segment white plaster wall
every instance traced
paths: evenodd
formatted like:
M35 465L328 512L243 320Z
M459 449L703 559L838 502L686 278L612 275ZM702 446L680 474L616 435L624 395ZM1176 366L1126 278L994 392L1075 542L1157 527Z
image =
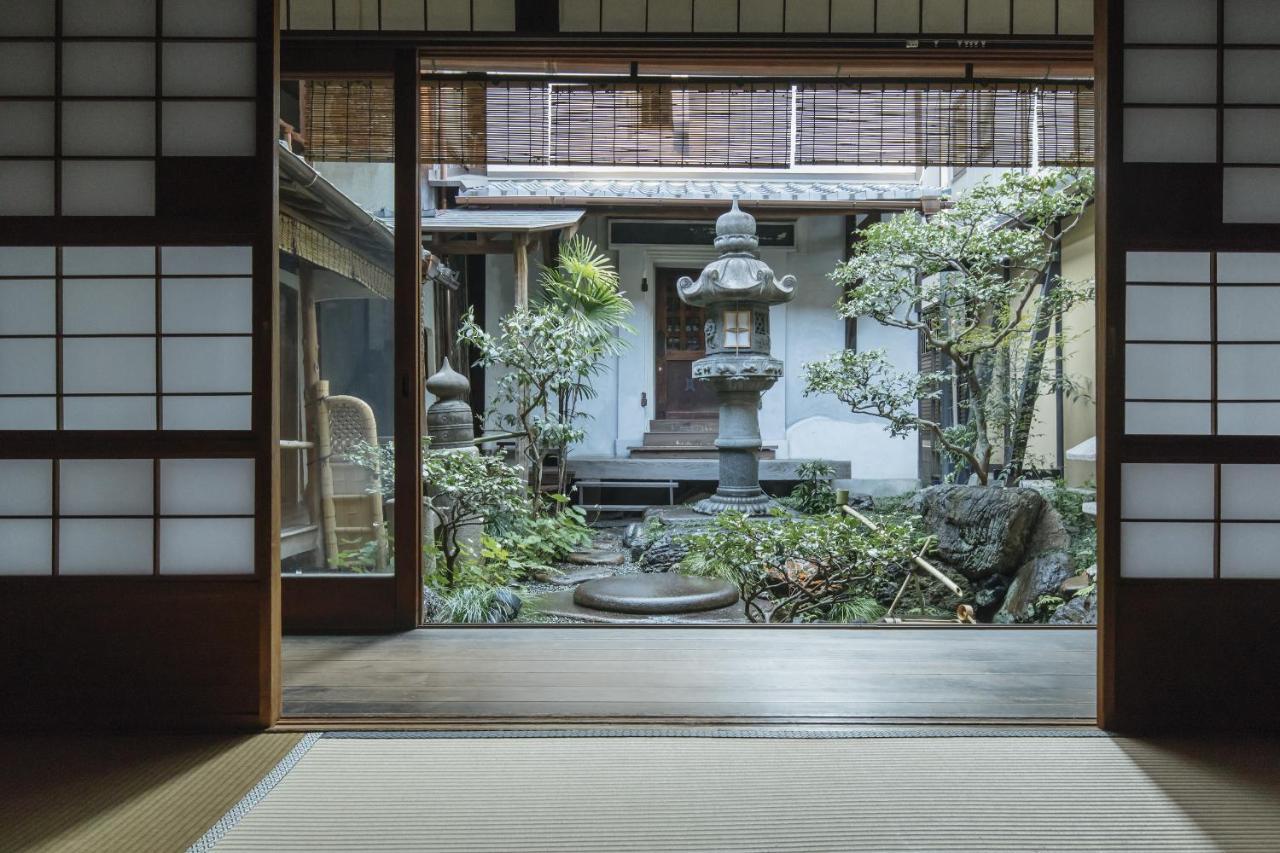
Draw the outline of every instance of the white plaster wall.
M785 378L764 395L760 414L762 437L783 458L824 458L849 461L856 480L912 480L918 475L916 438L891 439L878 419L852 413L832 397L804 397L803 365L839 350L844 346L844 321L834 310L839 291L827 276L843 256L843 216L802 217L798 220L796 249L762 249L762 258L779 273L797 275L797 294L791 303L771 309L772 353L784 361ZM655 412L654 324L656 268L664 267L700 268L717 255L712 247L626 246L613 252L622 288L635 307L631 318L632 332L625 334L628 350L611 361L597 381L598 397L583 404L582 410L589 415L586 440L573 451L579 457L627 457L630 448L640 444ZM899 367L914 371L917 360L916 340L912 333L884 328L864 319L859 324L859 348L884 348ZM509 256L488 256L486 326L492 331L513 306L513 271ZM581 231L603 247L608 245L603 217L592 216L585 219ZM490 370L485 399L491 399L499 372ZM531 278L535 278L540 259L531 258Z
M316 161L312 164L316 171L343 193L366 211L380 215L393 213L394 209L394 163L373 163Z

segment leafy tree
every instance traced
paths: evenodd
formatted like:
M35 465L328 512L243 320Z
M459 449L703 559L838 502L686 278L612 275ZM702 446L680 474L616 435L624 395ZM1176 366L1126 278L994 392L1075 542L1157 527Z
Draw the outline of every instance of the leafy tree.
M518 307L501 321L497 336L482 330L470 313L465 317L459 338L474 348L480 365L503 368L493 403L499 425L524 435L523 449L528 463L528 482L532 495L538 495L547 457L554 453L561 459L559 493L567 492L567 468L564 463L569 447L585 438L581 403L596 396L590 381L604 371L608 358L623 352L627 344L620 332L629 330L625 322L633 306L620 291L617 274L608 258L589 240L580 236L563 243L556 264L543 269L540 276L542 294L527 307Z
M1051 169L1034 172L1010 172L972 188L931 218L908 212L862 230L852 258L838 266L830 277L845 290L838 307L844 318L870 317L885 326L918 332L924 345L942 352L951 370L919 374L895 369L883 350L838 353L806 367L806 394L831 393L858 413L884 418L895 437L925 429L946 452L969 467L984 486L991 481L997 439L1005 443L1007 482L1014 483L1021 473L1036 400L1059 379L1045 368L1045 353L1061 339L1051 334L1054 320L1076 303L1092 298L1092 280L1071 282L1050 271L1065 237L1081 220L1094 194L1093 173ZM941 384L953 378L967 392L968 423L950 429L919 415L919 401L939 398ZM1011 363L1024 360L1014 382L1010 384Z

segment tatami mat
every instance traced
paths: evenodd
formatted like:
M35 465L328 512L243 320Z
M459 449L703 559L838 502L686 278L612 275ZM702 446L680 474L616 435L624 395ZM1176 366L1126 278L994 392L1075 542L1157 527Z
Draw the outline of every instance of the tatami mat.
M554 737L326 737L317 739L292 769L213 846L216 851L532 851L1083 851L1280 850L1280 744L1273 742L1152 742L1103 737Z
M0 738L0 851L7 853L173 853L189 847L268 774L303 737L297 733L235 736L97 736L67 735L7 736Z

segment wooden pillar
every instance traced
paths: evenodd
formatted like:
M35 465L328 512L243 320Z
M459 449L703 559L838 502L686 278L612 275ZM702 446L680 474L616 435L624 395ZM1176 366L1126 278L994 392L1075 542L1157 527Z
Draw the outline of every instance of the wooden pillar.
M528 235L524 233L514 233L513 238L513 255L515 286L515 304L517 308L527 307L529 300L528 277Z
M420 351L422 343L421 300L421 206L419 172L420 59L416 47L397 50L394 62L394 236L395 280L394 347L397 380L394 435L397 449L395 467L395 586L394 627L407 630L418 625L422 593L421 566L423 525L421 513L422 493L421 458L422 412L421 402L423 379Z
M302 318L302 342L306 438L312 445L306 452L308 473L306 492L308 511L313 522L318 525L322 561L329 569L337 566L338 546L331 471L327 461L331 451L329 424L327 409L328 383L322 380L320 367L317 308L314 296L314 265L304 260L299 261L299 287Z

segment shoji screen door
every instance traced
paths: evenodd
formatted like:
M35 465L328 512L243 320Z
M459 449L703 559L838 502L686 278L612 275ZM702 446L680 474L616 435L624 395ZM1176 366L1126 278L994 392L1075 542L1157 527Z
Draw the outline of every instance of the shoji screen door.
M63 720L211 725L261 724L272 720L277 596L273 575L273 416L275 3L257 0L0 0L0 627L4 649L0 711L9 722Z
M1280 630L1280 145L1280 6L1268 0L1115 0L1099 4L1105 36L1100 43L1107 123L1103 218L1106 265L1100 280L1105 335L1103 507L1104 723L1121 728L1274 726L1280 690L1275 676Z

